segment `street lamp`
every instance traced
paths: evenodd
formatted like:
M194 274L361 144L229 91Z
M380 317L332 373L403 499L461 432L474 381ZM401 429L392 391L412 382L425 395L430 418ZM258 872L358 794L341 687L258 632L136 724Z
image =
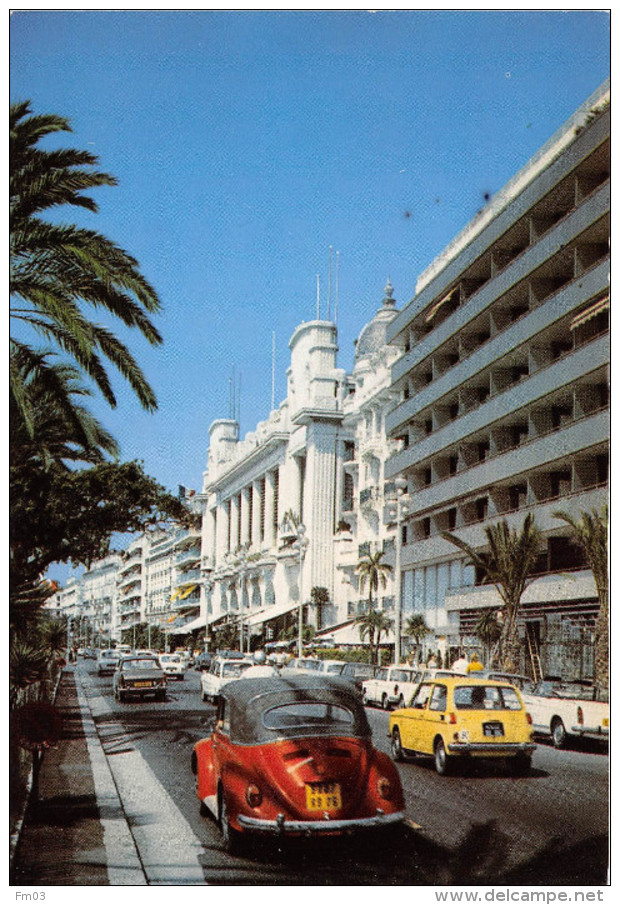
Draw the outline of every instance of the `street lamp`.
M396 522L395 555L395 663L399 664L401 657L401 623L402 619L401 606L401 562L402 540L402 524L404 516L409 514L410 497L407 492L407 481L403 478L397 478L395 482L395 498L390 501L389 508L390 518L394 518Z

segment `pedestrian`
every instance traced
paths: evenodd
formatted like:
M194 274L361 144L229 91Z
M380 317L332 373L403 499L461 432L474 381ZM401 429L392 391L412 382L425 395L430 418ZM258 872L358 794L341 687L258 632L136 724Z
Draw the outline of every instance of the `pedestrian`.
M427 667L433 669L433 668L437 668L437 660L434 654L432 653L431 653L427 663Z
M451 668L453 672L463 674L466 672L469 664L467 659L465 655L460 654L458 658L454 661Z
M478 658L477 654L474 652L468 665L466 669L467 673L473 673L482 671L484 667Z

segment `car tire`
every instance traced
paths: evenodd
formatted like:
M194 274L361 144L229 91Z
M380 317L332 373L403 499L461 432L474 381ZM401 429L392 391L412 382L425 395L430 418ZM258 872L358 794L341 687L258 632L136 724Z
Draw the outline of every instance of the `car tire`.
M451 771L452 765L451 760L447 753L443 740L440 738L435 741L434 748L434 759L436 772L442 776L448 775Z
M381 700L381 705L382 709L386 711L390 709L390 706L388 698L386 694L383 694Z
M119 703L124 703L125 699L125 697L124 693L119 690L117 694L117 699Z
M225 850L231 854L237 852L239 848L239 833L231 827L228 818L225 794L220 786L219 801L219 823Z
M563 721L558 717L553 720L551 727L552 739L555 748L562 749L566 747L567 735Z
M391 734L390 751L392 758L395 762L401 762L405 760L401 740L399 729L395 726Z
M403 709L405 706L405 702L404 697L401 693L397 706L397 709Z
M370 702L366 691L364 690L362 694L362 702L364 706L370 706Z

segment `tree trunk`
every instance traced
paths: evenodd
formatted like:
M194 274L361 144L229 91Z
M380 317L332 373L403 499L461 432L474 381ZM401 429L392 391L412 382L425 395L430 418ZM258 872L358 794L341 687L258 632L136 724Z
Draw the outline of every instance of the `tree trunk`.
M607 591L600 590L599 593L600 607L595 626L594 645L594 680L596 687L604 689L608 689L609 685L609 635L608 612L608 600Z

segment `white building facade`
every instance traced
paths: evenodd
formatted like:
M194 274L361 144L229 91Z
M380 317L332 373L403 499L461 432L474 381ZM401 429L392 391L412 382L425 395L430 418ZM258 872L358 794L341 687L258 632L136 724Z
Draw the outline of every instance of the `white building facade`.
M202 552L206 620L214 628L232 617L244 624L246 644L276 640L282 629L298 621L300 600L304 608L304 621L321 633L348 622L357 610L359 595L355 570L359 557L358 534L364 544L380 545L386 532L379 509L383 491L383 463L388 455L383 422L388 400L389 364L396 353L385 345L385 330L396 313L389 283L380 309L358 339L355 368L350 376L337 366L337 328L333 322L317 320L299 325L290 341L291 358L287 374L287 396L270 417L240 441L235 420L218 420L211 425L207 469L204 474ZM313 588L326 589L330 602L319 607L313 601ZM370 489L379 508L373 513L360 509Z
M440 532L450 531L477 549L485 545L484 527L503 518L517 530L530 512L545 536L535 580L524 594L522 634L527 668L545 653L547 671L562 671L553 649L563 635L574 637L583 657L584 637L592 632L598 601L591 573L555 512L562 509L578 517L582 511L601 508L608 498L609 442L609 237L610 225L609 86L594 94L419 278L415 297L390 324L387 338L401 350L392 370L391 388L398 400L386 418L386 431L399 447L386 464L386 477L406 479L411 504L402 559L402 605L405 612L423 614L434 635L429 641L445 653L451 648L480 646L474 628L482 611L501 608L499 595L482 582L455 547ZM567 674L587 676L591 663L568 664Z

